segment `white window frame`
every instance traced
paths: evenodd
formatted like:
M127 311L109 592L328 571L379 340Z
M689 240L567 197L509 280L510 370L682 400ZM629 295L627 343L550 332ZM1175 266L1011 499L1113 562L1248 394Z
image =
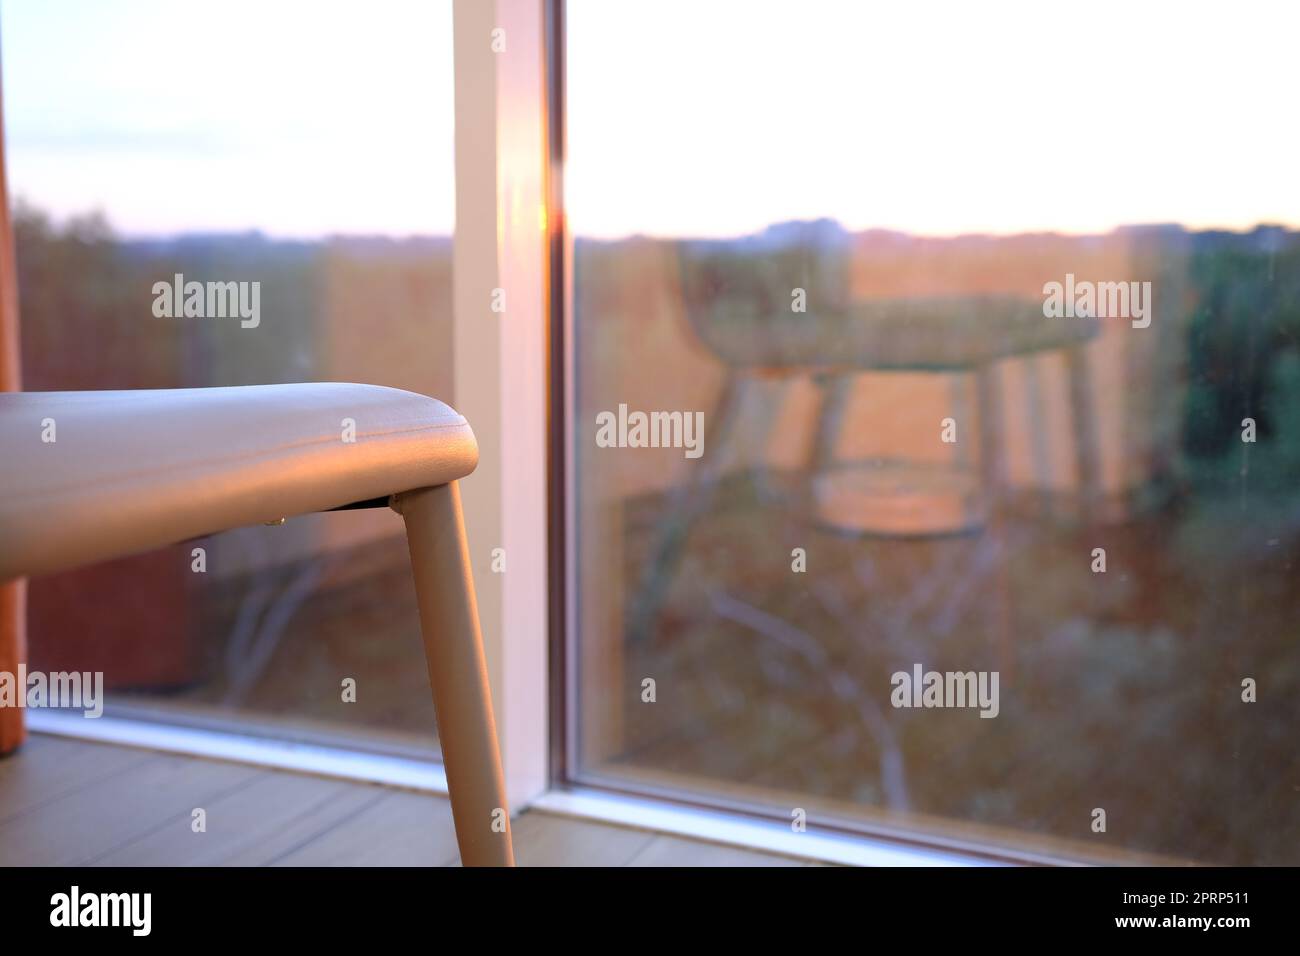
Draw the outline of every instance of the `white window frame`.
M863 865L989 865L1007 861L961 850L837 832L796 832L779 821L640 795L629 795L565 783L563 761L572 744L552 732L551 716L567 709L564 659L574 621L570 509L554 505L571 500L572 438L566 425L573 392L567 353L550 354L555 342L570 342L569 251L560 202L560 155L550 150L562 119L552 70L562 35L563 0L453 0L455 96L456 217L454 247L454 370L474 369L474 375L456 374L452 402L474 426L480 449L479 469L461 488L508 795L513 813L534 809L835 863ZM445 793L447 780L439 763L110 716L91 721L52 711L29 713L30 728L40 732ZM560 456L567 488L549 488L550 454ZM495 548L505 549L506 573L491 571ZM505 313L490 309L495 289L505 289Z

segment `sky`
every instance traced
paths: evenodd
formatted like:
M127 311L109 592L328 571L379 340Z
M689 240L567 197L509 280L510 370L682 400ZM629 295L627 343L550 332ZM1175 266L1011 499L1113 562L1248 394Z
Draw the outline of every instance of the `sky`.
M830 216L852 229L887 228L932 235L1050 230L1085 234L1143 221L1246 229L1261 221L1300 225L1300 139L1294 78L1300 4L1264 2L956 2L845 0L569 0L566 202L577 235L725 236L751 232L773 222ZM454 227L451 0L157 2L153 0L1 0L0 29L11 191L60 216L101 208L119 231L137 235L253 229L289 237L337 233L446 234Z
M364 0L360 2L273 0L0 0L0 40L10 191L61 217L98 208L123 233L144 235L260 229L272 235L308 237L334 233L448 234L454 223L453 86L450 0Z

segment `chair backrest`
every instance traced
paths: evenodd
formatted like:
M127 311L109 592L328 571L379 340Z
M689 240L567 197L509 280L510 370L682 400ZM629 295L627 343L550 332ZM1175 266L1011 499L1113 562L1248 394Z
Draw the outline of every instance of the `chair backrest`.
M803 289L806 310L838 313L848 310L850 295L850 237L837 224L822 220L774 226L757 235L733 240L685 240L678 243L678 262L683 311L690 329L722 363L734 366L752 364L751 356L757 353L775 354L778 350L753 348L753 339L776 340L784 324L800 322L801 315L794 311L794 290Z

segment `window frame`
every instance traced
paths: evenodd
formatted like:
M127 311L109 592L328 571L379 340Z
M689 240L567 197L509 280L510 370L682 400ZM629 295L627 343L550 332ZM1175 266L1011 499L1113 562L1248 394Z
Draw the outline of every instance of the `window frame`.
M574 380L573 245L564 204L564 173L567 141L566 92L566 0L539 0L544 10L545 68L538 95L546 109L546 158L549 237L547 254L548 444L550 712L549 789L532 802L532 807L569 815L835 863L872 866L929 865L1168 865L1186 862L1106 848L1083 858L1078 847L1047 836L1024 848L990 838L966 837L955 822L951 834L927 827L887 825L841 816L824 816L807 832L797 834L771 806L727 795L581 772L578 765L581 702L578 698L579 591L577 549L580 540L574 507L576 462L572 412L576 409Z
M452 401L474 423L485 451L475 476L464 484L465 509L511 811L537 810L848 865L990 865L1079 862L1072 858L940 837L921 828L886 828L837 821L800 834L766 808L700 792L631 783L579 772L576 759L582 704L577 698L577 581L573 408L573 246L564 207L566 0L452 0L456 116L456 220L453 268L455 352L477 355L473 382L458 378ZM48 711L28 715L34 731L386 784L440 794L448 792L442 763L157 722L107 717L91 722ZM487 281L509 289L509 312L488 318L478 296ZM505 28L509 51L524 50L523 69L490 50L491 30ZM516 220L522 198L538 197L543 229L526 227ZM491 573L491 550L506 546L512 573ZM527 468L517 464L540 452ZM537 613L542 591L546 613Z

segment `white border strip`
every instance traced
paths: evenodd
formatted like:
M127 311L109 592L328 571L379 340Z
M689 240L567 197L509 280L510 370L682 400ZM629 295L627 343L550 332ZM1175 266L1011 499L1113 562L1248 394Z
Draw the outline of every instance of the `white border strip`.
M33 732L262 766L278 769L380 784L441 794L447 794L445 771L441 764L405 758L264 738L129 719L106 717L88 719L78 713L33 709L25 715L29 728Z
M693 838L704 841L771 852L804 859L864 867L937 866L1003 866L1009 864L942 850L914 847L872 838L810 831L795 833L788 825L725 812L673 805L652 800L587 790L562 791L553 790L532 801L533 809Z

